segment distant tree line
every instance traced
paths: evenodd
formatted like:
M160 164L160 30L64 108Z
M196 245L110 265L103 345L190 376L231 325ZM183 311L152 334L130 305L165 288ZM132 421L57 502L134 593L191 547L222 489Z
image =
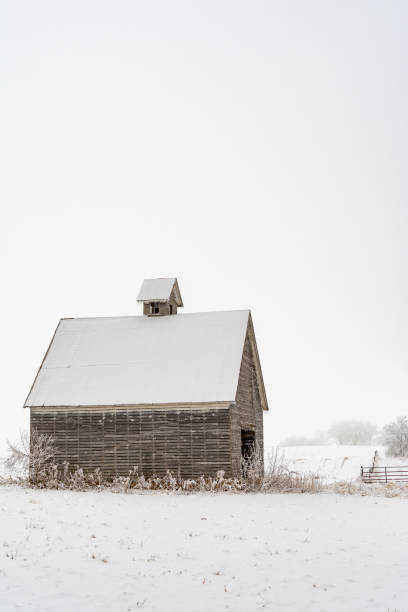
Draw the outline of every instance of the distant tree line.
M377 427L373 424L367 421L351 420L349 421L342 421L332 424L329 429L328 432L329 437L334 439L341 445L371 445L373 437L377 430Z
M281 441L281 446L317 446L326 445L330 443L329 437L327 432L317 432L313 437L309 437L298 435L290 436Z
M308 437L300 435L287 437L281 443L282 446L292 446L323 445L332 443L336 443L342 445L369 445L376 443L385 445L387 454L393 456L408 457L408 417L404 416L400 416L393 422L379 430L377 426L370 422L357 420L350 420L340 421L332 424L326 432L318 432L313 437Z

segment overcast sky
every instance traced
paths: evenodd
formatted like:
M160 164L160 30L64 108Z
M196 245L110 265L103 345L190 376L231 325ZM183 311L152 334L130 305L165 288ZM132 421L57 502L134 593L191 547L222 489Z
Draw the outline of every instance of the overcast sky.
M186 312L247 308L252 310L270 409L264 420L269 441L294 433L308 435L338 419L363 418L382 424L408 411L408 347L407 56L408 3L403 1L184 1L2 1L0 9L0 247L2 287L1 312L1 375L0 436L13 438L28 422L28 413L21 408L60 317L140 314L135 298L144 277L178 276Z

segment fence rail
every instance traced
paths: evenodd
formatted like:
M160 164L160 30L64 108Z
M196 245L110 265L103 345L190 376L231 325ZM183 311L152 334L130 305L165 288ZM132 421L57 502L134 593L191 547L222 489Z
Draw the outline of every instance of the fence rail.
M361 466L361 477L364 483L370 483L407 482L408 482L408 466L395 466L373 467L365 467Z

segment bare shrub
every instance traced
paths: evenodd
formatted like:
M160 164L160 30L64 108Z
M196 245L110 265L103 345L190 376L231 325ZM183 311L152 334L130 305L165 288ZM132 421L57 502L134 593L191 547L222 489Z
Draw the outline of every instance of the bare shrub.
M242 457L241 460L241 467L245 488L252 491L260 490L263 484L264 472L264 467L263 454L258 443L255 443L250 456L246 458Z
M261 490L265 492L320 492L323 488L323 483L320 476L311 472L307 473L300 473L289 469L285 461L285 452L278 448L274 448L269 458L262 484Z
M408 418L405 416L400 416L392 423L385 426L383 432L383 437L387 455L398 457L408 457Z
M11 475L23 479L29 478L30 482L36 483L42 479L50 467L50 462L54 455L54 450L52 437L47 435L38 433L34 428L29 436L28 432L21 432L19 440L15 443L11 443L7 441L9 451L4 465Z

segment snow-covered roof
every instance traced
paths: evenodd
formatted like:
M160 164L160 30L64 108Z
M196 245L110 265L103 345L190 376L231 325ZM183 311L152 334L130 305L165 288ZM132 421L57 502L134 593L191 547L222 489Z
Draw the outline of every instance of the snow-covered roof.
M245 338L249 319L249 310L243 310L156 317L135 316L127 317L61 319L43 363L24 406L73 406L124 405L178 403L229 402L235 399Z
M156 301L160 302L169 300L172 292L174 288L174 295L178 306L183 306L176 278L160 278L156 279L146 279L144 280L138 296L137 301L141 302L148 301Z

